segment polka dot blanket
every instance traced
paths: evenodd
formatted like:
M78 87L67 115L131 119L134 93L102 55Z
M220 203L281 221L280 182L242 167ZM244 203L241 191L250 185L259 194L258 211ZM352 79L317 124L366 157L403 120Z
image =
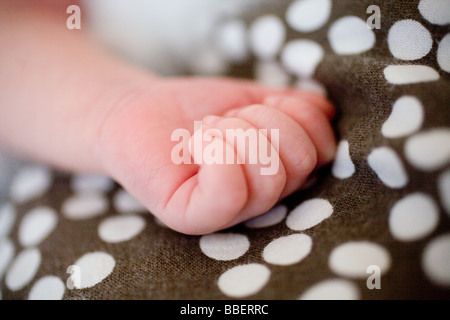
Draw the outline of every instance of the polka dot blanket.
M225 19L215 26L213 43L221 63L227 67L227 75L252 79L272 85L289 85L326 94L337 106L338 112L334 125L338 139L338 151L334 162L311 176L306 185L265 214L227 230L202 236L183 235L166 228L120 186L107 177L56 172L48 168L32 164L25 166L18 171L9 189L8 201L0 207L0 284L2 299L343 299L450 299L450 4L449 0L374 1L358 0L267 1L249 14Z

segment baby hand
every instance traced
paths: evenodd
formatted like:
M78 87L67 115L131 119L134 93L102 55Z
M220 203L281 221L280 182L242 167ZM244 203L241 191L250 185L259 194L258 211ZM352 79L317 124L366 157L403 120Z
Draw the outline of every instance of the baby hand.
M226 79L177 78L165 80L159 80L148 89L118 103L109 113L101 128L98 143L98 154L103 168L156 216L172 229L188 234L205 234L229 227L265 212L279 201L299 188L314 169L330 162L334 155L336 146L330 120L334 112L332 105L324 98L314 94L292 90L270 89L250 82ZM226 135L231 132L248 133L247 140L238 142ZM186 140L174 141L174 132L178 131L191 134L186 147ZM208 161L201 157L212 154L216 161ZM219 157L217 145L223 152ZM194 136L194 129L200 129ZM252 146L250 140L257 144Z

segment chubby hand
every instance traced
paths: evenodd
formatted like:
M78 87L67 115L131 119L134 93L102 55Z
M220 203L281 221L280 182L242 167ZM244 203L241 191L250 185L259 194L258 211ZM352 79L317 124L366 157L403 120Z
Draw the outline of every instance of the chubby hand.
M170 228L186 234L205 234L226 228L266 212L281 199L292 193L302 185L313 170L331 161L335 152L336 144L330 122L335 110L325 98L315 94L295 90L267 88L251 82L221 78L173 78L158 80L147 89L126 97L111 107L99 131L97 146L97 153L101 167ZM247 144L236 142L230 132L248 133ZM188 132L191 139L173 133ZM216 161L204 159L205 154L212 156ZM217 156L218 146L223 150L222 156ZM265 153L254 154L255 150L265 150ZM266 156L265 162L257 157ZM258 138L251 141L250 136Z

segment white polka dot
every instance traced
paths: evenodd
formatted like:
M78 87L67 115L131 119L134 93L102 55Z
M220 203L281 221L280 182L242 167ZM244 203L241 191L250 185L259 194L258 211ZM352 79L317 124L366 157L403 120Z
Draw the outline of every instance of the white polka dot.
M113 200L113 205L116 210L120 213L135 213L148 212L148 211L144 206L125 190L123 189L119 189L115 194Z
M439 44L439 45L437 53L437 60L439 65L441 69L447 72L450 72L450 33L443 38Z
M281 61L285 68L289 71L300 77L311 77L315 72L318 65L322 60L324 56L324 52L321 46L315 42L310 40L294 40L288 43L287 43L283 50L281 57Z
M216 48L199 48L197 53L193 55L189 62L189 67L191 72L198 75L203 75L210 76L222 74L226 72L228 65L224 58L220 54Z
M263 252L263 257L266 262L271 264L284 266L294 264L299 262L305 258L311 251L312 247L312 240L310 236L303 234L294 234L287 236L278 238L270 242L265 248Z
M104 195L100 193L79 193L81 194L76 194L65 200L62 206L61 210L63 215L67 218L73 220L82 220L96 217L101 215L105 213L108 207L108 201Z
M243 21L237 20L233 20L225 23L219 27L217 32L215 41L220 52L224 57L226 59L233 62L241 62L245 60L248 55L247 40L247 32L246 27Z
M296 87L301 90L315 93L323 96L327 96L327 90L325 86L322 83L311 78L302 78L296 83Z
M54 229L58 221L58 215L52 208L48 207L36 207L27 213L22 220L18 231L18 235L19 241L24 247L37 245L45 239Z
M253 22L250 28L250 45L255 55L262 60L270 60L275 58L279 51L285 39L285 28L282 21L277 17L273 15L267 15L259 18Z
M416 97L410 96L403 96L394 103L392 111L389 117L383 125L381 131L383 135L388 138L399 138L414 133L421 128L424 118L424 113L422 104Z
M300 231L305 230L311 228L320 223L324 220L330 217L333 212L333 207L327 199L314 198L303 202L293 210L290 213L287 218L286 223L289 228L293 230Z
M357 285L351 281L342 279L328 279L320 282L307 289L299 298L301 300L356 300L360 299L360 293L359 289Z
M422 255L422 267L425 273L430 280L437 284L441 285L450 286L450 234L447 233L439 236L427 244Z
M334 162L332 168L332 173L334 177L341 179L345 179L351 177L355 171L355 167L351 159L349 149L349 144L347 140L341 140L338 145L336 154Z
M213 259L226 261L229 260L233 260L238 258L245 254L249 248L250 244L247 236L241 234L233 233L212 233L214 234L205 235L200 238L199 244L202 251L205 255Z
M65 286L62 280L55 276L44 276L37 281L33 286L29 293L28 300L61 300L64 294L65 290Z
M79 267L81 275L79 284L74 283L77 289L83 289L92 287L104 280L113 270L115 266L116 262L112 256L104 252L92 252L84 255L76 261L75 265Z
M447 170L441 173L438 179L438 189L442 205L448 214L450 215L450 169L447 169Z
M257 61L255 65L255 77L258 82L265 85L273 87L285 87L289 85L290 79L290 75L282 68L278 62L272 61Z
M11 240L8 239L8 238L4 238L0 240L0 279L1 279L6 269L14 256L15 248L14 250L14 245Z
M244 298L259 292L267 283L270 277L270 271L266 266L255 263L244 265L240 265L232 268L222 274L218 280L218 287L226 296L237 298Z
M101 222L98 228L98 232L99 236L103 241L111 243L116 243L120 242L127 241L138 235L145 227L146 223L144 219L140 216L127 215L129 216L117 216L111 217L106 219Z
M389 253L385 248L378 244L367 241L351 241L340 245L331 252L328 263L331 270L335 273L341 276L355 278L365 279L370 275L367 272L367 268L372 265L378 266L382 274L383 274L389 270L391 263L391 258Z
M422 255L422 267L425 273L430 280L437 284L441 285L450 286L450 234L444 234L434 239L426 246Z
M11 230L14 224L16 218L16 214L15 209L12 204L8 203L4 203L0 208L0 239L7 236Z
M413 84L425 82L435 81L440 79L439 73L432 68L427 66L421 65L390 65L384 69L384 74L387 81L392 84L399 85Z
M30 248L26 249L19 253L11 265L7 272L5 280L7 286L10 290L15 291L19 290L23 288L33 279L35 275L38 270L41 263L41 254L37 248Z
M10 188L10 195L12 200L17 203L22 203L33 200L42 195L48 190L51 184L52 180L50 171L46 168L41 167L37 166L28 166L20 169L13 179Z
M275 225L282 221L285 217L288 209L285 205L280 204L272 208L272 209L265 213L246 222L245 226L249 228L263 228Z
M107 192L111 190L114 185L114 181L110 178L108 176L96 174L77 174L72 177L71 182L71 187L74 192L81 193L96 193Z
M331 12L332 5L330 0L297 0L290 5L286 13L286 21L290 27L297 31L302 32L311 32L317 30L323 26L328 20Z
M368 159L368 164L377 175L380 180L387 186L391 188L401 188L405 186L408 182L408 177L406 172L400 159L393 149L386 147L380 147L375 149L369 154Z
M425 19L431 23L441 25L445 25L450 23L450 0L421 0L419 4L418 8L421 14Z
M371 29L367 25L365 21L358 17L354 16L346 16L335 21L329 30L328 37L330 44L335 53L342 55L349 55L358 54L372 49L376 41L375 35Z
M414 166L415 168L426 171L433 171L441 168L450 161L450 128L436 128L423 132L419 133L409 138L406 142L404 148L405 155L410 164Z
M439 209L433 198L426 194L418 192L409 195L401 199L395 203L390 212L389 219L389 229L394 238L401 241L412 241L421 239L432 233L437 227L439 219Z
M391 54L396 58L410 61L419 59L425 56L430 52L433 43L432 38L428 30L421 24L414 20L409 19L398 21L390 28L388 35L388 44Z

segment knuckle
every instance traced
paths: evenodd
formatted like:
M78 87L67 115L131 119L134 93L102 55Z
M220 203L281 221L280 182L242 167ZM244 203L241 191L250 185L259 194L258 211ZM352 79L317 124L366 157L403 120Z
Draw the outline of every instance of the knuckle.
M260 121L267 118L270 114L271 110L270 108L264 105L258 104L253 104L242 109L240 114L243 116L250 117L252 117L248 119L252 119L256 121Z

